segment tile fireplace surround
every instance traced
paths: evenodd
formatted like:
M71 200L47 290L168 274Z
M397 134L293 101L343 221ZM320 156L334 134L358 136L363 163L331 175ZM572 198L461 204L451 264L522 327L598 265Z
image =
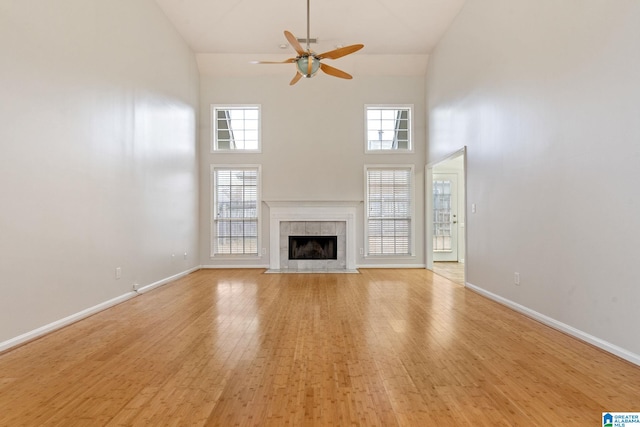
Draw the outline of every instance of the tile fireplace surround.
M270 209L270 272L356 272L356 248L355 221L358 202L303 201L297 202L282 202L266 202ZM338 235L338 260L288 260L288 235Z

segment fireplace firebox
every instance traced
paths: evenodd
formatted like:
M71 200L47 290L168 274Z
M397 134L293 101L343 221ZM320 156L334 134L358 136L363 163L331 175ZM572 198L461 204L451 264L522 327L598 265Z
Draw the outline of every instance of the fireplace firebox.
M314 236L308 235L306 236L289 236L289 259L292 260L310 259L323 260L337 260L337 236Z

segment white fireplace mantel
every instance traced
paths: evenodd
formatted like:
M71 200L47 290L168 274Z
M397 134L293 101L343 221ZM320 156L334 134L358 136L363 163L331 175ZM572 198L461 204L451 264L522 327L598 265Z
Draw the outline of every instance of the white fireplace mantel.
M270 269L275 270L280 269L280 223L287 221L346 221L346 270L356 270L356 222L357 206L363 202L357 201L267 201L270 211Z

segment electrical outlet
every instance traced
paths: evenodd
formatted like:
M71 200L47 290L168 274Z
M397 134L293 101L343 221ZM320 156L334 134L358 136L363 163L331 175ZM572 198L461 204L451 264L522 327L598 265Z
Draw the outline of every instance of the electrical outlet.
M476 213L477 207L476 209L476 204L474 203L472 203L471 208L472 213Z
M364 249L362 248L361 247L359 251L360 255L363 255L364 253Z
M515 272L514 275L514 284L516 285L520 285L520 274L519 272Z
M134 291L139 291L137 290L141 287L140 286L138 283L134 283L132 286L132 287Z
M262 255L266 255L267 251L266 248L262 248Z
M120 279L122 274L122 271L120 267L117 267L115 270L115 279Z

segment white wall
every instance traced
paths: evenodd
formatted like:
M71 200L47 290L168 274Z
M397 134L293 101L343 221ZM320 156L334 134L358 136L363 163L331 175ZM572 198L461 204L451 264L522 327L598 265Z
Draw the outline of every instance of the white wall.
M639 282L635 268L640 258L640 203L637 186L640 181L640 81L640 3L634 0L528 0L469 0L430 59L427 78L430 137L429 158L432 162L466 145L468 149L467 178L467 204L477 203L477 214L468 213L467 281L471 284L577 330L637 362L640 358L638 327ZM522 286L514 286L514 271L520 273Z
M0 343L130 292L133 284L147 285L197 266L198 188L196 152L198 74L195 58L152 0L0 0L0 258ZM115 267L122 268L122 279L115 280Z
M424 197L425 121L424 76L357 76L348 81L324 75L301 81L293 87L288 86L295 69L291 65L291 73L284 75L245 76L235 77L208 75L201 75L200 149L201 153L201 264L206 265L269 265L268 207L263 204L262 248L266 248L267 254L258 260L235 262L210 258L210 203L209 165L215 163L262 164L263 201L364 201L364 164L415 164L416 204L416 256L410 259L366 259L358 255L357 265L424 265ZM210 104L262 104L262 154L210 154L211 131ZM364 153L364 105L377 103L398 104L414 104L414 136L415 150L414 154L381 155ZM357 228L357 246L363 247L363 210L360 204Z

